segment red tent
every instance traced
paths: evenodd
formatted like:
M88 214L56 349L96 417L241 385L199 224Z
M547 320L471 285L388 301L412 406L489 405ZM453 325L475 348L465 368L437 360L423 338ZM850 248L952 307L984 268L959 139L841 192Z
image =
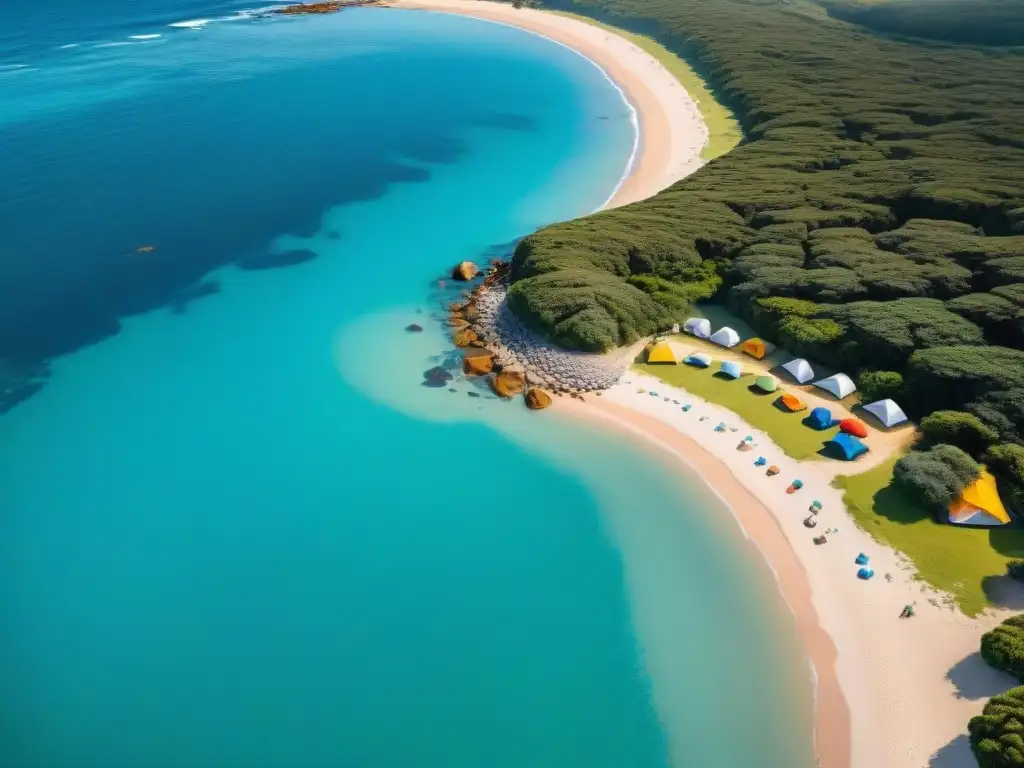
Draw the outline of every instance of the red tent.
M839 426L841 431L855 436L859 438L866 438L868 435L868 431L864 422L856 418L847 418L840 421Z

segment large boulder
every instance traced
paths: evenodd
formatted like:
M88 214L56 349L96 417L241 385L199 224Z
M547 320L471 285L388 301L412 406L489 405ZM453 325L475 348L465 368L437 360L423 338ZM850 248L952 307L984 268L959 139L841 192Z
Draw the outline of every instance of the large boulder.
M485 350L476 350L472 353L467 353L463 360L463 370L468 375L478 376L485 375L492 372L494 367L494 362L493 355L489 352Z
M527 407L533 410L540 410L549 407L552 403L552 397L545 391L537 387L532 387L525 393L524 397Z
M478 274L479 270L476 264L470 261L463 261L454 268L452 272L452 278L461 281L470 281Z
M476 343L479 339L479 338L476 332L469 328L463 328L458 330L454 333L453 338L455 345L459 347L467 347Z
M424 380L423 385L438 388L446 386L447 383L453 379L453 375L447 370L440 366L436 366L424 372Z
M525 377L520 373L512 371L503 371L494 375L490 381L491 386L495 393L501 397L506 398L511 398L523 392L525 388Z

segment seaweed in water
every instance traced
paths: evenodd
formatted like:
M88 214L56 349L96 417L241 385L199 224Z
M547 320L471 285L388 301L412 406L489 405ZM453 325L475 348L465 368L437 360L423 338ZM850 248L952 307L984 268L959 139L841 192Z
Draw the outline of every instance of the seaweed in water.
M315 259L318 255L311 250L301 249L278 253L265 253L252 255L238 259L237 264L242 270L261 270L281 268L297 265Z
M187 287L178 293L171 301L170 307L172 314L183 314L186 310L189 303L195 300L208 296L220 293L221 289L221 284L217 281L204 281L195 285Z

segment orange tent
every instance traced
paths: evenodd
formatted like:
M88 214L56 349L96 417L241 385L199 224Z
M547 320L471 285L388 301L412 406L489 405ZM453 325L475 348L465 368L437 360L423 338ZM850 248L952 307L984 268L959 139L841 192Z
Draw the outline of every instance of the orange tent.
M757 359L763 359L767 353L766 343L761 339L756 337L743 341L739 346L740 350L749 355Z
M855 436L859 438L866 438L868 435L868 431L864 422L856 418L845 418L838 423L841 431Z
M781 396L780 400L784 407L793 412L805 410L807 407L806 403L805 403L795 396L787 393Z

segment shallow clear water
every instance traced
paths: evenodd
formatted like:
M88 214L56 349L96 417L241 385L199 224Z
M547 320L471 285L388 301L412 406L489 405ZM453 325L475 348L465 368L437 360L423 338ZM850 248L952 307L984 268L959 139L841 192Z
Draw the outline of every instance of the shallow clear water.
M533 35L478 21L391 10L273 21L214 21L197 30L168 24L231 15L240 7L150 1L74 17L81 9L24 10L17 33L0 36L0 134L6 164L0 208L0 355L22 363L53 359L53 376L43 389L0 418L0 765L50 768L334 766L747 766L795 768L810 764L806 672L768 574L732 529L727 512L691 477L677 477L639 447L549 413L533 414L511 403L419 386L421 372L449 347L432 314L455 293L436 282L454 262L507 253L510 241L549 221L581 215L603 203L623 171L634 140L629 111L602 73L574 53ZM315 259L273 269L240 269L290 251ZM95 48L145 33L162 37ZM410 321L426 326L422 335L401 330Z

